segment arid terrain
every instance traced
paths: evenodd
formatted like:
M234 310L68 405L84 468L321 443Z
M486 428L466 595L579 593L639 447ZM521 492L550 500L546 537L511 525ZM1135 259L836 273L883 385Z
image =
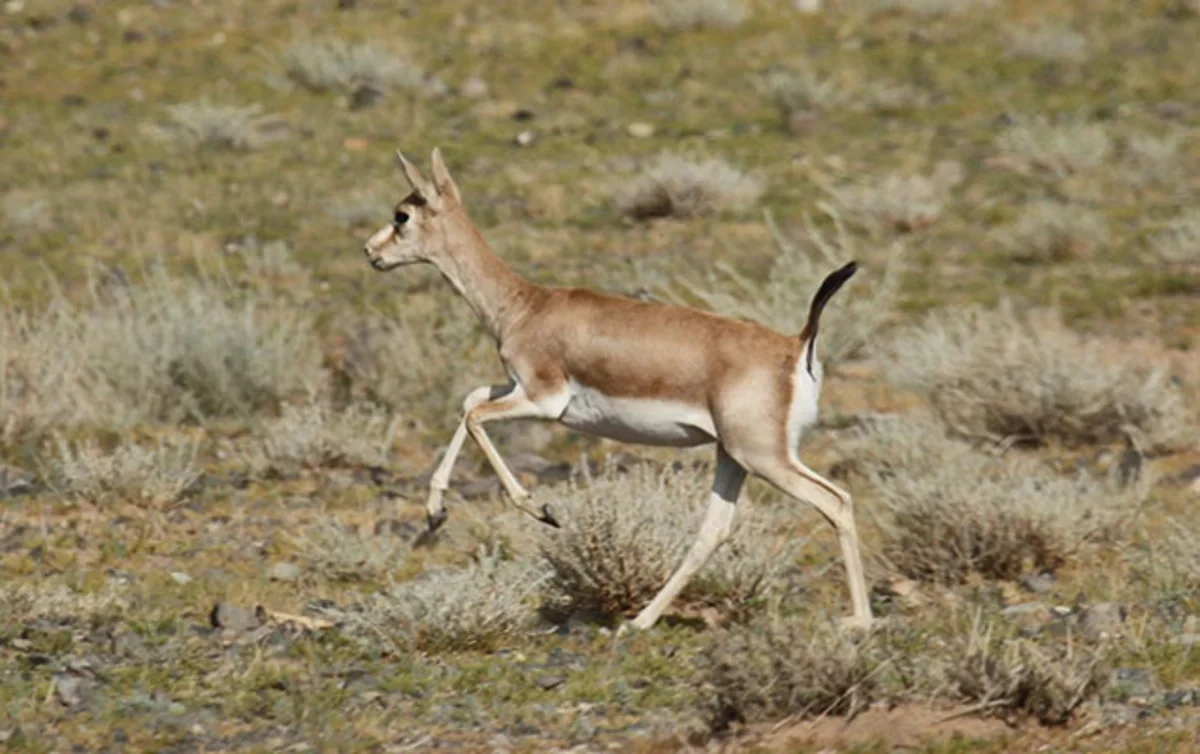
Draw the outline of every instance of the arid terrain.
M510 2L343 0L4 0L0 18L0 747L17 752L676 752L1200 752L1200 4L1193 0L514 0ZM493 344L452 289L429 267L373 272L361 248L406 192L393 150L425 164L439 145L485 238L515 270L532 280L699 307L798 333L822 276L853 258L861 269L826 312L819 347L827 372L819 425L804 440L801 457L853 493L877 625L866 634L839 628L850 607L836 535L813 509L754 479L743 492L736 532L652 631L616 636L676 567L697 531L713 474L713 451L630 447L527 421L489 429L538 504L552 504L564 527L553 531L511 509L479 450L469 445L454 472L445 527L425 536L427 482L472 388L504 380Z

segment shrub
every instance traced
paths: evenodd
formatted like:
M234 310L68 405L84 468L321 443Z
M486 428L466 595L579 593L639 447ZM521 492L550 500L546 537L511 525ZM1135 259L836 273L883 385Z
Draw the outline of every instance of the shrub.
M1149 492L1145 483L1128 488L1082 475L1068 479L1027 461L995 458L947 436L942 428L931 422L895 420L871 423L850 445L878 492L880 504L875 515L882 538L882 553L901 574L913 579L948 584L961 582L973 573L995 579L1016 579L1031 565L1035 570L1057 569L1087 541L1112 532L1118 523L1135 515Z
M1066 26L1053 23L1042 23L1037 25L1020 27L1012 31L1009 47L1010 54L1016 57L1034 59L1043 61L1080 63L1087 59L1087 41L1081 34Z
M1103 443L1136 433L1145 450L1171 448L1189 442L1195 433L1185 400L1161 370L1129 358L1119 349L1110 357L1099 339L1088 340L1066 327L1054 313L1018 316L1007 303L994 311L974 308L935 313L924 323L894 336L889 379L924 394L942 419L957 432L968 436L1040 442L1054 439L1070 444Z
M284 406L280 417L265 423L262 436L244 456L250 467L258 471L296 466L315 468L343 465L382 467L389 463L391 446L396 434L398 421L381 409L367 405L357 405L336 413L324 403L312 401L302 406Z
M1176 131L1159 136L1148 134L1135 134L1127 141L1126 156L1129 167L1121 173L1135 182L1147 184L1160 183L1167 183L1177 178L1181 172L1180 150L1184 143L1185 137L1184 132Z
M354 527L348 527L329 517L322 517L291 538L293 543L308 561L311 568L333 579L346 581L384 577L400 569L404 565L410 548L398 538L389 534L376 535L363 532Z
M343 373L355 398L388 407L408 417L418 417L440 430L460 419L462 402L473 388L502 380L495 365L494 350L474 317L456 308L457 304L441 299L435 312L408 311L395 317L378 314L340 325L345 347L339 368ZM486 364L484 368L464 366Z
M711 726L718 732L736 724L763 722L788 717L818 717L829 714L852 716L869 706L877 691L877 669L883 661L871 638L856 641L834 626L821 625L771 614L764 620L718 633L706 649L702 661L707 681L713 690Z
M503 561L497 551L482 550L476 563L460 569L430 569L413 581L402 583L375 597L357 620L365 623L381 636L405 648L431 651L448 650L492 650L504 640L529 628L536 616L535 602L549 579L545 565L538 559Z
M832 78L822 77L809 68L805 67L797 70L776 70L768 73L763 82L763 87L772 98L786 121L798 113L817 112L835 109L847 103L851 97L847 87Z
M1104 651L1080 643L1041 645L1025 639L1009 639L993 636L990 630L980 631L978 627L969 634L952 642L946 659L948 692L960 701L972 704L983 714L1031 715L1044 725L1060 725L1066 723L1081 705L1099 693L1106 680Z
M552 573L550 587L565 605L619 615L643 609L678 567L697 536L711 487L711 471L657 469L641 464L622 476L610 467L599 476L535 493L534 508L549 504L563 529L544 533L541 551ZM716 552L703 570L692 579L680 596L681 601L717 606L737 612L747 610L778 588L782 570L791 564L802 543L779 536L778 523L764 512L742 509L738 512L732 537Z
M617 209L621 214L636 219L663 217L689 218L726 212L740 212L755 204L763 193L762 183L757 179L746 175L722 160L714 159L698 162L668 153L663 153L630 185L623 185L614 197Z
M1158 234L1152 241L1155 250L1159 256L1169 262L1184 263L1200 263L1200 210L1190 210L1183 213L1170 222L1165 230Z
M863 259L863 251L857 239L847 231L836 211L829 207L823 207L833 221L833 232L822 230L807 218L801 239L795 242L783 236L770 215L765 215L779 251L764 283L751 281L731 267L720 263L703 281L682 279L676 283L682 292L666 288L665 294L677 303L685 303L685 293L709 309L728 316L759 322L782 332L799 333L812 298L825 275L850 259ZM836 362L858 355L893 316L901 274L900 245L893 244L880 272L868 275L861 272L851 286L833 299L823 317L819 344L824 362Z
M996 0L869 0L868 7L872 12L878 12L892 10L901 10L924 16L932 16L962 13L976 8L994 5Z
M94 443L84 442L72 445L59 438L56 444L56 455L48 460L48 484L63 495L95 505L129 502L156 507L161 507L178 501L199 478L200 473L195 464L196 444L170 444L161 442L153 448L145 448L129 442L124 442L111 451L104 451Z
M1027 166L1046 171L1061 179L1102 165L1108 160L1112 150L1112 139L1103 124L1070 119L1055 123L1041 117L1025 118L997 137L997 145L1004 157L1020 166Z
M1015 222L1000 234L1000 240L1014 258L1023 261L1058 261L1085 256L1108 237L1108 226L1102 215L1086 208L1049 201L1038 201L1023 207Z
M434 95L443 93L446 86L414 64L401 60L384 48L376 44L352 44L336 39L322 41L295 40L282 50L282 64L289 78L305 88L315 91L337 90L351 92L366 87L380 92L397 91Z
M80 592L60 584L0 583L0 615L4 616L5 625L13 626L32 623L37 620L50 619L83 623L97 617L114 616L124 613L130 607L131 599L116 585L111 581L93 592Z
M833 204L847 220L874 232L883 231L911 232L933 224L942 214L946 200L946 187L931 179L919 175L907 176L892 174L875 181L863 181L830 189Z
M1197 538L1200 530L1195 522L1172 518L1165 521L1159 530L1147 536L1143 547L1134 561L1135 569L1144 580L1162 592L1185 594L1193 597L1200 596L1200 547Z
M4 193L0 199L0 213L8 226L19 234L45 232L53 227L54 219L50 202L38 192L16 190Z
M178 147L241 150L258 149L282 137L281 122L277 118L264 116L260 105L240 106L215 104L206 100L171 105L166 108L167 121L160 125L149 127L149 133L157 139Z
M38 438L54 427L72 423L89 406L81 403L78 388L80 366L73 353L64 351L64 346L73 343L73 318L65 315L61 302L39 316L9 309L0 314L0 444L13 445L26 438Z
M750 13L742 0L659 0L655 4L654 16L661 27L676 30L687 30L712 27L721 28L733 28L739 26Z

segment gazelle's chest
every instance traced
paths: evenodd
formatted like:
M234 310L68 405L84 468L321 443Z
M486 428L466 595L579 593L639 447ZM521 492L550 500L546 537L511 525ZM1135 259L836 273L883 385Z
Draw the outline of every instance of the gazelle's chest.
M611 397L604 393L571 380L569 384L570 399L559 421L572 428L590 434L620 441L650 445L686 447L712 442L717 436L713 420L707 408L656 398Z

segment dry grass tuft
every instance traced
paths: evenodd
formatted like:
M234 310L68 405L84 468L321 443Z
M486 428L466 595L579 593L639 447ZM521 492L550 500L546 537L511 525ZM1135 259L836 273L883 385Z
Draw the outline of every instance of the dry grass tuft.
M613 197L618 213L638 220L662 217L690 218L727 212L741 212L756 204L764 190L761 181L745 174L720 159L712 159L696 162L664 151L629 185L622 184Z
M947 436L943 428L932 422L899 419L874 422L851 442L851 452L878 490L880 505L876 511L884 555L899 572L910 578L944 584L960 583L973 573L992 579L1017 579L1031 566L1037 571L1061 567L1086 541L1111 534L1119 522L1133 518L1146 498L1149 487L1143 483L1126 488L1083 475L1068 479L1027 461L995 458Z
M281 62L289 78L301 86L314 91L342 91L347 93L367 88L380 92L399 91L429 95L444 94L445 85L412 63L400 59L378 44L352 44L338 39L318 41L304 39L292 41L281 53Z
M933 314L925 323L895 335L889 379L924 394L943 420L957 432L972 437L1039 442L1055 440L1074 445L1109 442L1133 435L1146 451L1180 447L1195 437L1194 425L1183 396L1162 371L1139 361L1105 353L1105 341L1086 338L1066 327L1054 312L1019 316L1008 303L995 310L971 308Z
M915 231L935 223L944 210L949 187L936 180L917 175L906 176L891 174L880 179L863 181L830 189L832 203L848 221L872 232L894 231L903 233Z
M880 12L892 10L900 10L923 16L934 16L964 13L977 8L987 7L995 4L997 0L868 0L867 7L872 12Z
M817 717L830 714L851 717L869 705L877 691L877 670L883 661L870 638L856 641L835 626L821 625L773 614L761 621L718 633L711 642L704 657L707 681L714 691L711 725L715 731L722 731L734 725L776 720L787 717Z
M1177 263L1200 263L1200 210L1187 210L1171 221L1165 230L1158 234L1152 241L1155 252L1164 260Z
M1048 22L1035 25L1016 28L1010 34L1009 53L1016 57L1052 62L1082 63L1088 58L1088 47L1086 37L1064 25Z
M601 475L535 493L535 507L548 503L564 528L543 534L541 551L552 573L551 588L565 604L617 616L642 609L666 582L697 536L711 485L711 470L658 470L643 464L623 475L610 468ZM766 511L740 510L731 539L723 545L679 597L683 603L711 605L738 613L750 610L778 588L780 572L791 564L803 543L780 536L779 525Z
M0 213L9 229L18 235L47 232L54 224L51 202L38 192L19 190L5 192L0 198Z
M323 574L328 578L344 581L384 578L400 569L405 563L410 551L409 545L391 534L370 534L345 525L330 517L321 517L296 535L289 537L308 563L309 569Z
M80 592L62 585L35 585L27 583L0 584L0 612L6 623L14 626L44 619L86 622L96 617L117 615L125 612L131 606L131 600L117 584L110 582L94 592Z
M1004 158L1020 167L1030 167L1048 172L1061 179L1105 164L1111 156L1113 146L1111 137L1104 125L1076 119L1069 119L1056 123L1043 117L1025 118L998 136L996 143Z
M150 135L175 147L244 150L258 149L282 138L282 121L272 116L263 116L261 105L240 106L216 104L205 100L166 106L167 122L147 128Z
M358 405L336 412L326 405L315 400L301 406L284 406L280 417L265 423L261 437L243 456L250 468L260 472L298 466L315 469L342 465L376 467L386 466L390 460L391 448L397 432L398 421L382 409L368 405Z
M1087 208L1045 200L1026 204L1012 225L1000 232L999 239L1014 260L1026 262L1058 262L1087 256L1107 239L1109 230L1106 220L1101 214Z
M1182 131L1175 131L1163 135L1143 134L1135 134L1129 138L1126 145L1125 155L1128 166L1121 174L1136 183L1147 184L1170 184L1180 177L1184 162L1179 158L1186 139L1186 133Z
M1200 592L1200 529L1194 519L1190 521L1175 518L1164 521L1160 529L1147 536L1143 549L1134 560L1135 571L1159 593L1190 595L1194 599Z
M760 89L771 98L789 130L800 132L810 125L814 114L844 108L860 111L884 114L894 113L921 107L928 103L928 95L911 87L886 81L874 80L859 84L853 84L830 77L822 77L807 66L792 70L779 69L769 72L759 85Z
M703 28L734 28L742 24L749 15L749 9L743 0L658 0L654 5L654 16L658 24L664 28L675 30L691 30Z
M72 445L59 438L56 444L56 455L47 460L47 483L61 494L75 500L97 505L132 503L158 508L177 502L199 478L201 472L195 464L197 445L188 443L172 444L161 442L153 448L145 448L127 441L108 452L89 441Z
M1106 680L1104 651L1080 643L1041 645L1028 640L994 637L990 630L982 631L977 627L950 645L946 671L950 693L960 700L974 705L980 713L1032 716L1045 725L1062 725L1069 721L1079 707L1100 692Z
M709 309L728 316L759 322L785 333L797 333L803 325L811 298L824 276L850 259L858 259L864 267L846 289L834 298L823 318L819 345L823 362L833 363L859 355L894 315L902 270L900 245L893 242L882 265L866 264L861 242L848 232L835 209L823 207L833 222L833 231L821 230L807 217L802 235L796 241L786 238L776 226L770 214L765 215L779 252L764 283L749 280L731 267L721 264L703 282L684 279L677 281L683 292ZM668 289L666 295L677 302L685 304L685 297Z
M467 650L487 651L495 648L505 639L529 629L536 616L536 603L550 577L545 566L539 559L503 561L499 553L482 548L476 561L463 569L430 569L414 580L400 584L375 597L364 612L352 619L362 622L380 637L390 640L401 647L428 651Z

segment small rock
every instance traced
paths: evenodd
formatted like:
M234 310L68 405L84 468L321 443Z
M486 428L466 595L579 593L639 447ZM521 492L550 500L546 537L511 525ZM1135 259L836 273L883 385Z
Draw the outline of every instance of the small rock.
M636 122L628 125L626 129L628 134L632 137L640 139L644 139L653 136L655 130L653 125L645 122Z
M295 564L284 562L273 564L269 571L268 576L271 581L292 582L299 580L303 573L302 569Z
M554 674L540 676L535 679L535 683L544 690L551 690L565 683L565 676Z
M1117 603L1098 603L1084 608L1080 611L1078 618L1078 626L1081 633L1086 637L1093 639L1100 639L1113 638L1120 634L1127 614L1125 606Z
M478 77L472 77L465 80L460 89L460 94L469 99L482 99L488 95L489 89L485 81Z
M1038 574L1025 576L1021 579L1020 584L1025 590L1035 594L1046 594L1053 590L1056 580L1055 576L1052 572L1046 571Z
M55 677L55 693L60 702L67 707L77 706L83 702L83 697L86 690L86 682L83 678L73 675L60 674Z
M184 572L176 571L170 574L171 578L179 585L185 585L191 583L194 579Z
M1040 631L1054 620L1054 615L1051 609L1041 602L1030 602L1011 606L1003 609L1001 615L1021 627L1024 631L1036 633Z
M210 614L210 622L213 627L234 631L247 631L258 627L260 623L255 611L244 608L228 602L221 602L214 606Z
M351 151L363 151L370 145L367 139L359 137L349 137L344 140L343 145L346 150Z
M1151 670L1144 668L1122 667L1113 670L1110 677L1111 687L1110 692L1120 696L1135 704L1147 701L1158 689L1158 679Z
M9 646L19 651L30 651L33 647L33 643L26 639L20 638L15 638L9 641Z
M822 9L823 4L822 0L793 0L793 6L798 12L806 14L814 14L819 13Z
M72 22L81 25L89 23L92 18L92 10L85 5L74 5L65 16Z
M514 140L517 145L523 147L531 146L536 140L536 133L530 130L519 132Z
M377 87L369 84L365 84L355 89L351 96L349 104L349 110L356 111L368 108L376 104L383 97L383 91Z
M34 479L33 475L17 467L0 463L0 498L21 496L31 493L34 487ZM5 124L0 120L0 131L2 131Z

